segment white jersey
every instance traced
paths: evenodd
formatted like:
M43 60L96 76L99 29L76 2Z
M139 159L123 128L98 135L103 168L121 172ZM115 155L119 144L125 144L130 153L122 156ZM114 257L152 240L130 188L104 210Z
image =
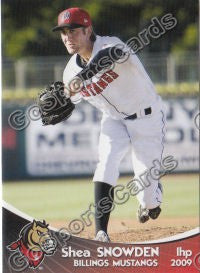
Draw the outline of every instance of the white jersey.
M82 99L86 100L104 113L101 122L98 153L99 155L99 161L92 181L101 181L109 184L115 187L119 174L119 166L121 161L131 146L132 152L132 160L134 173L134 177L139 183L135 184L140 188L141 175L148 173L151 170L155 160L161 161L163 150L163 142L165 129L163 108L160 97L156 94L154 86L143 66L135 54L130 54L127 60L122 63L120 58L114 65L106 70L102 71L88 80L84 81L84 85L79 93L71 98L73 102L78 102ZM148 186L137 192L137 198L142 208L152 209L161 205L162 199L162 192L159 186L159 180L151 177ZM64 71L63 81L67 87L70 82L83 68L79 66L80 60L75 53L68 63ZM97 36L89 63L99 51L107 47L113 47L124 43L116 37L103 37ZM127 52L127 46L124 51Z
M81 92L71 98L74 103L78 102L82 99L86 100L104 113L105 113L114 119L121 119L133 114L138 113L144 109L158 105L160 101L160 97L156 94L154 86L152 82L140 61L136 55L132 53L130 53L126 61L121 63L116 62L111 69L102 71L90 79L84 82L84 86L81 91ZM94 44L92 54L89 63L99 51L105 48L124 44L119 38L115 37L102 36L98 36ZM83 68L77 64L77 54L74 54L68 62L63 74L63 82L67 87L69 83Z

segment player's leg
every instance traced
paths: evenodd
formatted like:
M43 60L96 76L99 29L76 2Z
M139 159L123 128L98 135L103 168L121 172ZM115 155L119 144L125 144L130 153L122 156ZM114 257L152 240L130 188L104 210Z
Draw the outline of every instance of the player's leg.
M112 211L113 202L114 194L114 188L112 185L102 182L95 181L94 187L95 195L95 202L96 206L95 215L96 237L96 240L100 241L104 241L106 242L110 241L110 240L107 234L107 229L110 216L110 212Z
M96 233L96 240L107 241L107 228L111 210L112 210L113 198L114 194L113 192L113 188L116 184L117 180L119 176L119 165L122 159L130 146L130 140L126 128L122 122L117 120L112 119L105 115L102 120L101 127L101 131L99 141L99 162L96 169L93 180L95 189L95 197L96 211L95 215Z
M160 206L162 202L162 188L159 179L160 163L162 159L162 155L164 147L163 144L165 129L165 120L164 113L161 111L149 116L134 120L131 124L131 120L126 122L128 131L131 138L132 154L132 158L134 171L135 175L134 179L134 183L138 184L143 185L142 189L137 194L137 198L140 204L140 207L138 211L138 217L140 222L146 222L149 218L156 219L159 215L161 211ZM157 173L152 173L155 171Z

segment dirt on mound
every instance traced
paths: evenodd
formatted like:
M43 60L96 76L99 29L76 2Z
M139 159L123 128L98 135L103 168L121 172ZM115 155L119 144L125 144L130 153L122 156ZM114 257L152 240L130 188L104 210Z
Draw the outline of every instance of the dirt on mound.
M124 219L111 219L109 225L108 232L112 242L121 242L125 243L132 242L141 242L163 238L169 237L192 229L198 226L198 218L165 218L163 219L151 220L144 224L139 224L136 220ZM81 233L76 236L89 239L94 239L94 230L95 232L94 223L90 226L85 228ZM68 228L69 222L56 221L58 222L50 222L50 225L57 228L63 228L61 227Z
M182 233L191 229L191 228L183 226L181 227L157 227L146 229L132 229L125 231L127 232L116 233L112 233L110 236L112 241L115 242L121 242L125 243L132 242L136 242L154 240L156 239L169 237L177 234Z

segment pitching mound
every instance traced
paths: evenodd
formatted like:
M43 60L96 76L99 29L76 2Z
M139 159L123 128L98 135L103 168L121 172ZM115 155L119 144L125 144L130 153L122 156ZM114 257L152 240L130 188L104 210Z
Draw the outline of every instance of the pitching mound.
M138 223L136 220L124 219L111 219L109 226L108 232L110 237L113 242L121 242L125 243L130 242L139 242L153 240L172 236L192 229L198 226L198 219L194 218L163 218L165 219L149 220L147 223L143 224ZM92 239L94 238L94 229L95 231L94 224L90 226L85 228L78 236L83 238ZM63 227L67 228L69 223L70 222L53 222L49 224L54 227L60 228Z

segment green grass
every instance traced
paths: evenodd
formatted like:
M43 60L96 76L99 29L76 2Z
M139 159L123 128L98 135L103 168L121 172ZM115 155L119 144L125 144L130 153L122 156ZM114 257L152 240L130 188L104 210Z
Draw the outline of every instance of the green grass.
M65 179L67 181L40 181L34 182L30 181L22 182L12 182L3 184L3 199L20 210L38 219L44 219L48 221L61 220L71 220L77 218L88 209L90 203L93 202L93 183L90 179L74 180ZM198 175L168 175L162 179L164 190L164 201L162 206L163 210L162 216L171 217L198 217ZM135 214L137 210L138 204L135 197L131 197L125 204L116 206L116 207L112 214L116 218L132 218ZM119 183L126 183L130 181L131 177L124 177L120 179Z

